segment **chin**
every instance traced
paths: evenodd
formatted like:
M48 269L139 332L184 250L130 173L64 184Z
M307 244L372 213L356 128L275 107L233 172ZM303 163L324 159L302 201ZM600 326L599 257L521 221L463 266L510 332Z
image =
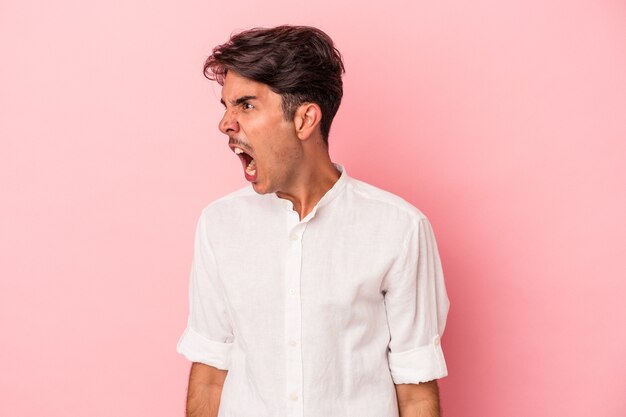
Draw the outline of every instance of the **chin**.
M266 194L272 192L267 189L260 186L258 182L252 182L251 184L254 190L257 194Z

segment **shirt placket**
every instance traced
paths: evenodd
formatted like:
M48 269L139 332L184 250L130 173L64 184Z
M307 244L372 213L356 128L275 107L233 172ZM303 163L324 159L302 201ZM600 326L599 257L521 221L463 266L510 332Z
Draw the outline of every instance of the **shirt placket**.
M302 239L307 223L300 223L297 212L291 212L288 216L287 226L288 250L285 268L285 334L286 362L286 381L287 417L303 417L303 374L301 340L301 273L302 251Z

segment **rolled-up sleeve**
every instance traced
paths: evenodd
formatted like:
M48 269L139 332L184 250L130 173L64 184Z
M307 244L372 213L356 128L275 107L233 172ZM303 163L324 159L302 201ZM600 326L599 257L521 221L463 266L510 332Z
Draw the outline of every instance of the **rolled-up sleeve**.
M388 360L392 379L395 384L418 383L429 381L447 376L447 369L440 341L445 327L449 304L444 282L443 272L436 242L430 222L425 217L415 222L406 239L399 255L386 276L383 285L390 338L388 353Z
M229 367L230 353L234 339L223 288L218 273L215 260L208 237L204 210L197 221L194 243L194 252L189 282L189 313L187 325L177 344L177 351L191 361L203 363L226 371Z

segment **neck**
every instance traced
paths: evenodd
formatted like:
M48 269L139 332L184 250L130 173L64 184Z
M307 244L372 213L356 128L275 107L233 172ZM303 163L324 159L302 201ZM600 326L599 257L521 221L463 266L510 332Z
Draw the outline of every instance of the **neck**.
M298 173L298 176L289 189L275 192L278 197L288 199L293 203L294 211L298 212L301 220L308 215L318 202L335 183L341 175L330 159L330 155L326 154L325 157L317 158L307 161L303 160Z

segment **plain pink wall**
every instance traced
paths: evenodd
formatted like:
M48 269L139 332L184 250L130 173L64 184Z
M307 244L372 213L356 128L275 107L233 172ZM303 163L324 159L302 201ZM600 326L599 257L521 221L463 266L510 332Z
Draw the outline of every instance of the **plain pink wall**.
M626 227L626 7L622 1L512 0L390 1L374 5L357 1L181 2L154 0L97 2L1 0L0 9L0 328L0 416L183 416L188 362L174 351L187 317L187 289L195 222L202 207L215 198L245 184L240 165L217 130L219 88L202 78L201 65L213 46L226 40L233 30L286 23L318 25L335 39L346 60L345 97L331 135L331 155L356 177L399 194L423 210L435 227L452 305L443 342L450 375L441 381L443 406L446 417L625 416L626 344L625 269Z

